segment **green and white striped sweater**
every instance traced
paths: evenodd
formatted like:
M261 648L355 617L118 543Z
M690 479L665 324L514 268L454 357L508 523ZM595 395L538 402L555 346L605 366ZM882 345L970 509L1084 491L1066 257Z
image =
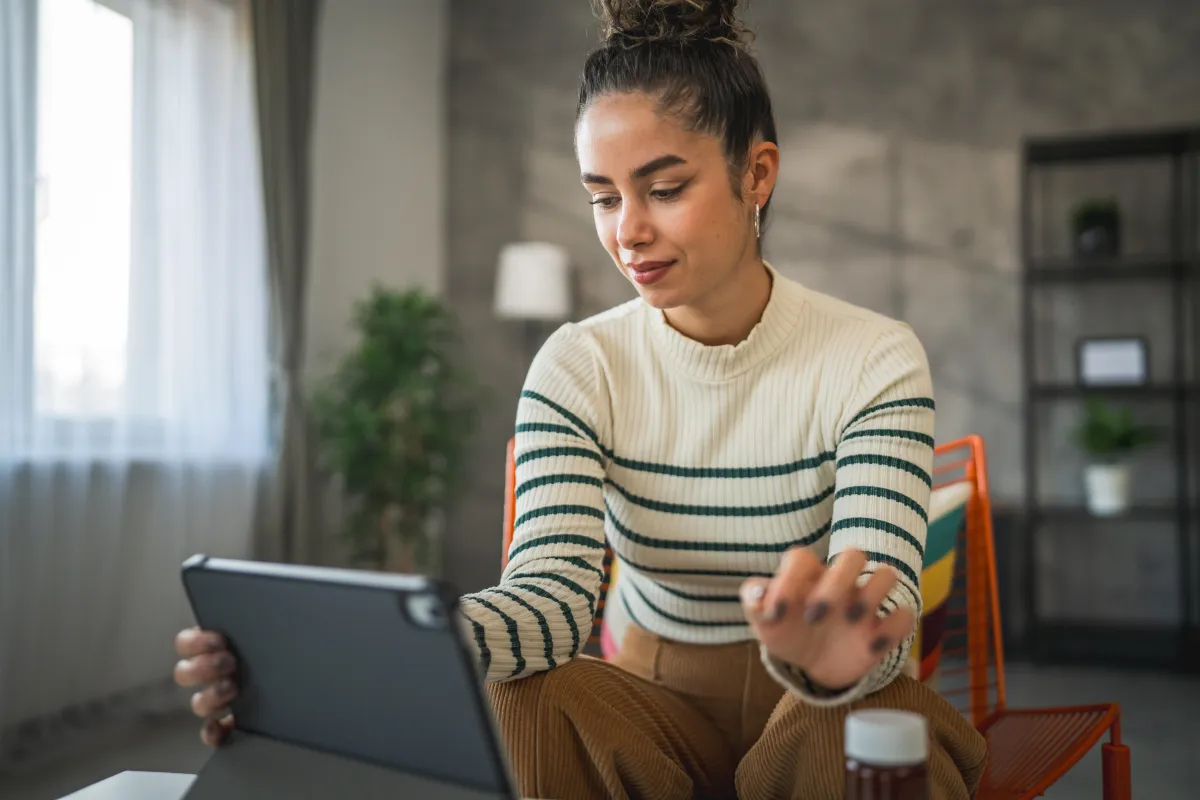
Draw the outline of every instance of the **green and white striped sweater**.
M620 578L606 608L606 625L636 624L669 639L694 643L729 643L753 638L738 601L738 586L747 576L771 576L787 548L808 547L825 559L851 547L868 553L868 571L890 564L901 577L886 604L920 608L919 578L925 541L933 456L934 402L925 351L908 326L808 289L772 271L773 291L762 318L746 340L735 346L706 346L682 336L640 298L556 332L536 356L520 399L516 427L516 520L510 560L498 586L462 598L465 623L490 682L515 679L568 662L588 639L597 600L606 537L620 562ZM783 685L813 704L842 704L881 688L900 673L912 640L905 641L856 687L833 696L810 684L798 670L763 655L768 669Z

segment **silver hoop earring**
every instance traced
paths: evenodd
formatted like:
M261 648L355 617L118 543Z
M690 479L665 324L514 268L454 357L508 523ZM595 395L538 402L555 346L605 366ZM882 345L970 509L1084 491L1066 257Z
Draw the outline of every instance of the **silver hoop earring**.
M756 203L755 210L754 223L756 238L760 238L760 206Z

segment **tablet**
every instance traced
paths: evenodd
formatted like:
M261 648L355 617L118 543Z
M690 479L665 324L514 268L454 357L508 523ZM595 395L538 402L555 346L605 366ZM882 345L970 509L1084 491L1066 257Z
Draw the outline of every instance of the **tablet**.
M230 560L197 555L183 563L183 583L199 626L225 634L238 663L239 694L231 706L239 732L469 789L472 797L513 798L512 783L475 662L454 619L457 597L444 582L418 576Z

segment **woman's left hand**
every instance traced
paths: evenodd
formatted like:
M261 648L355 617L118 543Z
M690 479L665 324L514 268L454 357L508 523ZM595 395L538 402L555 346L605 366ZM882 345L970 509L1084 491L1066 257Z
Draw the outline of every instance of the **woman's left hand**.
M876 611L896 583L896 573L889 567L879 568L861 588L856 584L867 562L860 550L844 550L833 565L827 567L807 548L794 548L786 553L774 578L751 578L744 583L740 592L744 609L757 637L771 655L803 670L810 680L826 689L836 691L854 686L912 631L915 619L912 610L902 606L883 618Z

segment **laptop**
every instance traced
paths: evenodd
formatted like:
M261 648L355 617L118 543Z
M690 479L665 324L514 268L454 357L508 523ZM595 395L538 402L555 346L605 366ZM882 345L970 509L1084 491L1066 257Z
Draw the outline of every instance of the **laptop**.
M199 626L225 634L238 661L239 695L231 705L236 725L225 744L215 749L186 795L187 800L271 800L281 798L380 800L410 797L431 800L515 800L513 783L476 664L454 615L457 596L446 583L420 576L253 562L197 555L183 563L183 583Z

